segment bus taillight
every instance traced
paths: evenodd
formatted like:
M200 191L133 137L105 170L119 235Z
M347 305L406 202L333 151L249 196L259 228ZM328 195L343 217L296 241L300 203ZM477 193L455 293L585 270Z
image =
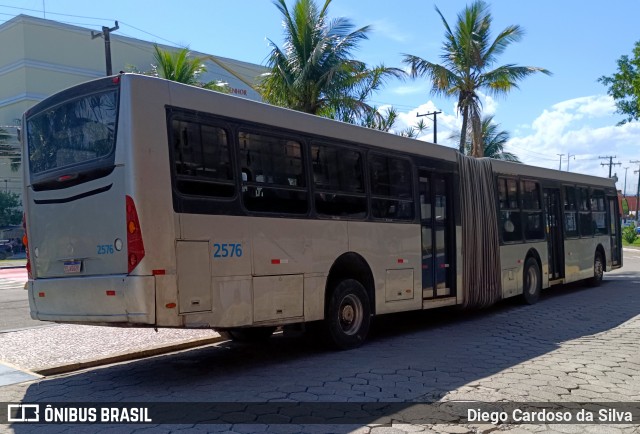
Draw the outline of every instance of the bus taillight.
M33 278L28 245L28 240L26 226L26 213L23 213L22 227L23 227L24 234L22 239L22 243L23 243L26 255L26 269L28 274L28 278L31 279Z
M128 265L128 272L131 273L144 257L145 253L143 241L136 208L133 200L130 196L126 196L126 209L127 231Z

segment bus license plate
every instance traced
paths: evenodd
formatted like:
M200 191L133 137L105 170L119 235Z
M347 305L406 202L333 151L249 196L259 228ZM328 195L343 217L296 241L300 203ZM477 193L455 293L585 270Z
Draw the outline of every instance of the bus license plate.
M76 273L80 273L82 264L82 261L65 261L64 264L64 273L67 274Z

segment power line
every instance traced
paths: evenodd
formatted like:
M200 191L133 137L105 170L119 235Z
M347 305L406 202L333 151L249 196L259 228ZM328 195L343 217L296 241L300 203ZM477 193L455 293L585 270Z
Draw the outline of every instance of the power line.
M601 166L609 166L609 176L607 177L611 178L612 166L617 165L621 165L621 162L613 163L613 159L618 157L616 156L603 156L605 157L600 156L597 158L602 159L609 159L609 163L601 163Z

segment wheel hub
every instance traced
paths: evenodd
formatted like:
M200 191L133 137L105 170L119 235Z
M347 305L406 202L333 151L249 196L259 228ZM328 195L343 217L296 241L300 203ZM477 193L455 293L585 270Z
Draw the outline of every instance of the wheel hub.
M349 324L352 323L354 318L355 314L353 307L351 305L347 305L343 307L341 318L342 320L343 321Z

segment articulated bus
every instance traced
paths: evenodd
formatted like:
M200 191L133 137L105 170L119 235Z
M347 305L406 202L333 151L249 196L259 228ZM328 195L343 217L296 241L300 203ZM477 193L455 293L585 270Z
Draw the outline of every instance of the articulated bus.
M619 213L615 184L609 179L539 168L521 164L462 156L454 149L317 117L170 81L134 74L121 74L72 87L42 101L23 115L24 203L31 317L43 321L124 326L214 328L240 341L269 337L277 327L315 323L339 349L357 348L366 337L372 316L455 305L482 307L515 295L535 304L542 289L582 279L598 285L605 272L622 266Z

